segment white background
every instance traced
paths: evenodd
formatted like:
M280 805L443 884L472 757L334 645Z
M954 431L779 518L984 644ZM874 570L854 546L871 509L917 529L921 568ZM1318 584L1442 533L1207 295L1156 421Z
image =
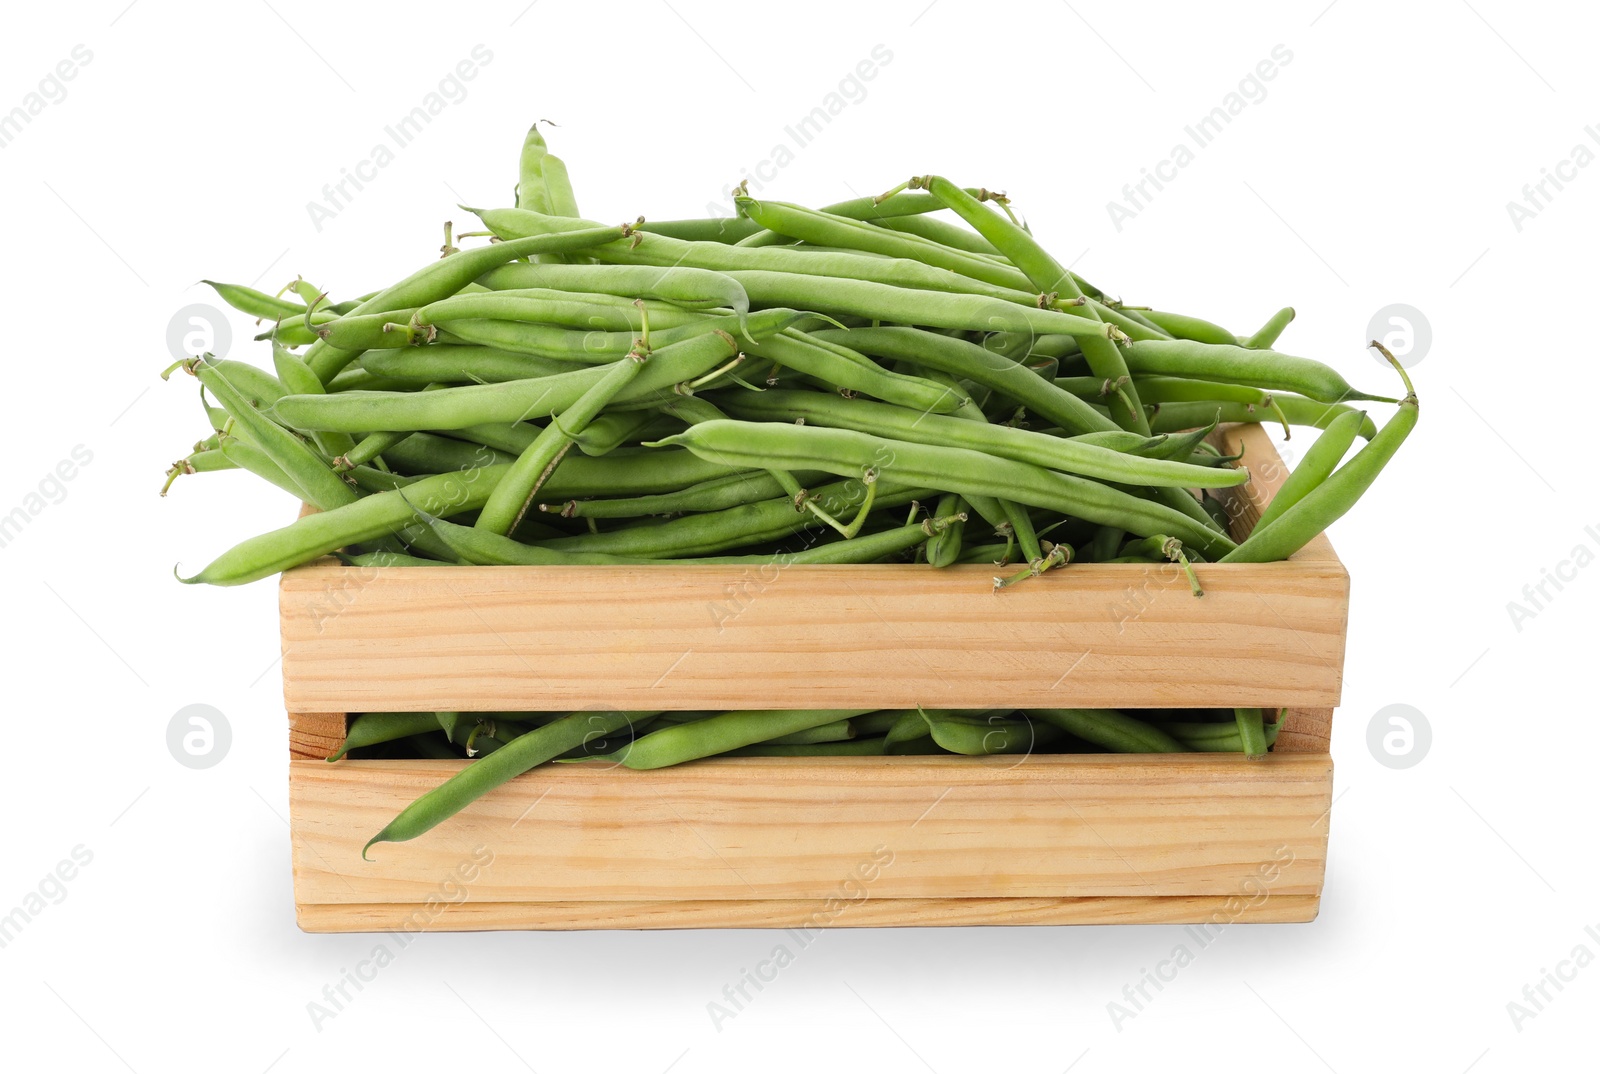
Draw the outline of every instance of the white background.
M1600 388L1592 322L1600 167L1587 167L1519 230L1506 209L1600 124L1592 50L1598 24L1576 4L1351 1L1229 4L849 4L543 3L338 5L115 2L20 8L8 23L0 112L20 103L79 44L93 58L1 153L9 369L0 514L20 505L78 444L94 457L0 554L9 710L0 913L20 903L80 844L93 859L0 953L0 1055L89 1071L451 1069L1091 1071L1263 1067L1287 1071L1592 1069L1600 968L1588 967L1520 1028L1506 1006L1581 944L1600 956L1600 870L1595 866L1593 661L1600 569L1585 568L1518 630L1506 606L1581 545L1600 551L1592 408ZM369 936L304 936L293 925L274 587L184 589L170 575L286 518L289 500L242 475L192 476L159 500L162 470L204 431L192 380L158 381L173 313L209 297L202 276L277 288L300 273L346 298L386 283L433 257L456 202L505 203L527 123L544 116L590 218L698 216L880 44L893 53L857 98L762 192L817 205L931 171L1006 190L1056 254L1125 298L1251 330L1283 303L1300 311L1282 346L1326 360L1366 386L1393 382L1362 348L1372 314L1399 301L1425 313L1434 342L1415 372L1424 409L1420 429L1365 501L1331 535L1354 580L1345 691L1335 738L1337 793L1323 913L1314 925L1230 928L1133 1020L1115 1026L1106 1006L1184 938L1164 927L832 931L718 1032L705 1007L780 939L767 932L431 935L420 938L337 1018L315 1028L306 1005L373 947ZM494 54L456 102L320 232L306 209L480 43ZM1119 233L1105 209L1280 44L1293 53L1266 91ZM165 728L178 708L198 701L226 713L234 741L219 766L193 772L169 756ZM1422 763L1395 771L1368 752L1368 720L1396 702L1420 709L1434 736ZM246 318L233 318L233 356L268 363Z

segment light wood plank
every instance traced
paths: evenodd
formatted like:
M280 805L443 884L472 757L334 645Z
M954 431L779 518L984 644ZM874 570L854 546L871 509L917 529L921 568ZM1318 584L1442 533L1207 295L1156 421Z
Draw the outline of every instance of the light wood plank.
M1229 755L1042 755L1028 758L718 759L652 772L620 772L601 765L546 766L519 778L415 841L374 846L372 863L361 860L361 845L407 804L466 762L424 761L290 762L297 900L302 904L422 903L462 868L475 874L465 886L474 902L501 903L826 899L854 876L876 898L1067 897L1233 895L1277 861L1274 892L1314 896L1322 886L1332 765L1328 756L1284 754L1256 761Z
M432 931L735 928L781 928L797 948L809 943L821 928L907 926L1143 924L1193 924L1205 926L1207 935L1230 923L1306 923L1317 917L1319 896L1270 894L1258 901L1202 896L1087 898L886 899L870 897L820 920L818 903L801 900L728 900L708 901L497 903L464 902L424 913L397 903L304 905L298 908L298 923L305 932L411 932Z
M715 566L418 568L303 567L284 574L280 592L285 700L289 711L461 710L593 707L668 709L774 707L981 707L999 700L1024 707L1333 706L1340 700L1349 579L1333 554L1313 549L1282 564L1200 566L1207 595L1196 600L1173 565L1075 565L996 595L984 565L937 570L901 565L750 567ZM1228 432L1263 459L1275 457L1264 433L1252 425ZM1253 505L1274 486L1253 481L1239 495Z

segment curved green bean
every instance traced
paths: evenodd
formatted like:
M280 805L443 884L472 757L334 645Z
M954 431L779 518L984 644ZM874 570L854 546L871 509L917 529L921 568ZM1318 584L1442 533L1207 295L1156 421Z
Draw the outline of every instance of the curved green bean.
M467 765L450 778L409 805L363 847L363 858L375 843L403 841L416 838L451 817L482 796L528 770L601 737L614 734L656 715L652 712L578 712L519 736L503 747Z
M998 493L1003 498L1119 527L1142 536L1169 532L1211 558L1220 558L1235 547L1232 541L1173 508L1088 480L968 449L909 443L852 431L774 423L716 421L700 424L656 443L681 446L730 466L778 465L787 469L823 469L845 477L871 469L883 476L908 484L933 487L970 496Z

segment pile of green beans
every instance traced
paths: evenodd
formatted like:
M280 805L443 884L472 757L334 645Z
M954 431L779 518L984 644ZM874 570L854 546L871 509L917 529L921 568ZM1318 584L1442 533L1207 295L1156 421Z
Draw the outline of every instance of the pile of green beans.
M422 758L471 761L407 807L366 845L415 839L514 777L547 762L580 762L634 770L652 770L714 757L876 757L918 755L1028 755L1038 753L1151 753L1232 752L1262 758L1275 743L1285 715L1284 710L1155 710L1059 709L963 711L916 708L907 710L754 710L719 712L370 712L351 718L344 743L327 760Z
M523 143L514 205L473 211L484 230L457 235L447 223L441 257L394 284L339 303L302 279L273 296L238 284L211 283L221 300L261 321L273 371L201 354L173 365L198 378L210 432L168 471L167 488L183 475L243 468L319 509L317 514L234 546L184 582L248 583L328 554L384 566L759 561L781 556L819 563L993 564L996 590L1078 562L1180 562L1197 596L1209 562L1269 562L1291 556L1352 506L1415 426L1418 405L1408 377L1403 400L1360 391L1330 366L1275 349L1292 308L1242 336L1202 318L1123 303L1064 267L1017 218L1006 195L919 175L883 194L817 209L738 193L736 218L605 225L582 217L567 170L535 127ZM1252 475L1206 439L1218 422L1264 421L1326 430L1254 533L1239 533L1229 502ZM1381 428L1357 404L1399 404Z

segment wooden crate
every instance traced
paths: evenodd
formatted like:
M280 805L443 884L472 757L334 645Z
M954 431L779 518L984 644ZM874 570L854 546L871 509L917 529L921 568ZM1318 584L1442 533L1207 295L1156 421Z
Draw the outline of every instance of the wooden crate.
M1283 564L1199 566L1207 595L1195 600L1178 571L1159 565L1075 565L996 595L982 566L933 571L902 566L432 568L364 569L318 564L286 572L281 585L284 684L291 729L291 818L298 921L308 931L1168 922L1307 921L1315 916L1322 886L1332 785L1329 725L1340 695L1349 579L1324 536ZM376 846L369 864L360 846L407 803L466 762L322 761L342 737L346 712L795 707L981 707L1291 707L1273 755L1257 762L1233 755L720 759L644 774L596 765L548 766L515 780L417 841ZM1288 472L1264 433L1248 424L1218 434L1225 449L1244 449L1253 481L1229 493L1236 534L1246 534Z

